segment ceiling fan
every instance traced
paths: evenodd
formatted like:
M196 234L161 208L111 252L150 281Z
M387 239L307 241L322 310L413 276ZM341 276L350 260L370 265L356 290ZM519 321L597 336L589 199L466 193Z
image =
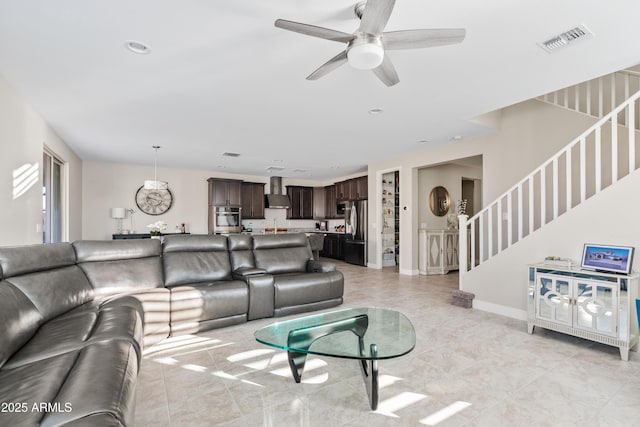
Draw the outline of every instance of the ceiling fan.
M317 26L279 19L274 22L276 27L302 34L347 44L346 49L325 63L308 76L307 80L317 80L347 62L353 67L359 69L370 69L386 86L392 86L398 83L399 79L396 71L385 50L425 48L459 43L463 41L466 33L465 29L423 29L383 32L395 4L395 0L369 0L356 3L354 10L356 15L360 20L360 27L352 34Z

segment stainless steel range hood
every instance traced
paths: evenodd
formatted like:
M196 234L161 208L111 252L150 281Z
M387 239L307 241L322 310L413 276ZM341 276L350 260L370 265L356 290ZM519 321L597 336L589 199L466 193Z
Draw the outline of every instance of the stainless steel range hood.
M274 176L270 178L270 194L265 195L266 201L266 208L279 209L285 209L290 208L290 201L288 196L282 193L282 178Z

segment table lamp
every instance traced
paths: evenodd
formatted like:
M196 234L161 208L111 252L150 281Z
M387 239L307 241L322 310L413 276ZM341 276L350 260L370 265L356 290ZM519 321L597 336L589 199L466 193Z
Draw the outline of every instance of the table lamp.
M124 219L126 215L126 213L125 208L111 208L110 210L110 214L111 218L116 219L117 225L117 233L120 234L122 233L122 219Z

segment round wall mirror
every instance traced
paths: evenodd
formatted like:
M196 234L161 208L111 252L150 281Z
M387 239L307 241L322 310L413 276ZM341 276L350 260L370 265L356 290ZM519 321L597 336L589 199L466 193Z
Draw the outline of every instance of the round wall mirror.
M449 210L450 204L450 197L448 192L445 188L441 186L437 186L432 189L429 196L429 207L432 213L436 216L442 216L446 215Z

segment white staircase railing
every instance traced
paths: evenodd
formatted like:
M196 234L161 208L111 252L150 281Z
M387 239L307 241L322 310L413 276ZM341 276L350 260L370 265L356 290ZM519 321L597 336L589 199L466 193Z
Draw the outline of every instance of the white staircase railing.
M630 97L630 95L640 90L640 73L632 70L624 70L607 75L543 95L535 99L581 113L600 118L606 115ZM640 130L640 111L636 110L635 114L635 128ZM626 126L626 116L621 116L618 120L620 125Z
M613 108L592 126L565 147L471 218L464 215L460 216L459 253L460 279L461 289L463 275L498 254L543 226L637 169L640 162L640 149L637 145L637 131L640 91L637 91L618 106Z

